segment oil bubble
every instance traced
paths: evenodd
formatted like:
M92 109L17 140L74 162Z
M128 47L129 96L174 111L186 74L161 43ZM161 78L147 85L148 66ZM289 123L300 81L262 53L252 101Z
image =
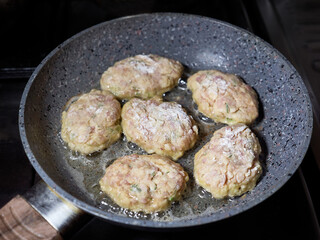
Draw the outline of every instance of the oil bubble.
M187 82L183 79L180 78L178 82L178 87L183 90L187 89Z
M198 194L198 196L202 199L203 199L207 198L209 194L206 190L203 189L202 188Z
M198 116L198 118L202 121L206 123L211 123L211 124L215 122L210 118L207 117L201 113L199 113Z
M128 149L133 150L131 151L135 151L139 150L139 148L136 144L132 142L128 142L127 145Z

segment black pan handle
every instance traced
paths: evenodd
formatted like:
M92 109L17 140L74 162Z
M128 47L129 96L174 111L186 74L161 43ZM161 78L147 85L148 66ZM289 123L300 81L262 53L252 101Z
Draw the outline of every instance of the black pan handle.
M16 196L0 210L0 240L5 239L58 239L67 238L77 231L89 221L93 218L92 217L62 198L51 189L42 181L41 181L22 196Z

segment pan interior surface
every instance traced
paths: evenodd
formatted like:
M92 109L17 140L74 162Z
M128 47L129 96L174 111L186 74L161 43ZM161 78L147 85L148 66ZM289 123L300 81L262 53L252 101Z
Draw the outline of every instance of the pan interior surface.
M97 216L120 223L150 227L178 227L198 225L219 220L242 212L261 202L280 188L298 168L308 147L312 129L312 114L310 100L306 89L299 75L289 62L277 51L260 39L241 29L216 20L198 16L168 13L139 15L106 22L79 33L54 50L38 67L28 82L21 102L20 129L23 143L30 161L43 179L62 196L81 208ZM61 114L67 101L72 97L99 87L99 81L103 72L117 61L137 54L156 54L180 61L185 67L185 72L177 87L163 96L166 101L178 101L194 117L200 128L200 141L178 161L188 173L190 178L183 201L173 204L169 211L153 214L134 213L120 208L101 193L98 183L104 172L105 167L118 157L128 154L145 152L133 144L127 142L124 137L105 151L85 157L71 152L60 138ZM236 74L257 91L259 98L260 116L251 127L258 137L262 146L261 162L264 172L256 187L250 192L234 199L216 200L209 194L195 184L193 176L193 155L211 138L213 131L225 125L215 123L198 112L197 107L192 101L191 94L186 88L187 77L194 72L203 69L214 69Z

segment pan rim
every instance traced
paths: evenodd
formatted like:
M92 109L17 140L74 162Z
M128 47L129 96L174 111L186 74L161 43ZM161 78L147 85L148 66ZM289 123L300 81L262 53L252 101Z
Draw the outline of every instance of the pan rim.
M166 12L160 13L150 13L126 16L97 24L78 33L69 38L52 50L38 65L28 81L25 88L20 102L19 115L19 127L20 135L24 149L30 162L40 176L54 191L67 200L84 211L106 220L117 223L139 227L148 228L173 228L190 227L202 225L215 222L238 214L246 211L257 205L271 196L281 188L291 177L296 171L304 158L311 140L313 121L312 104L306 87L299 73L287 59L276 49L272 45L250 32L244 29L229 23L223 21L208 17L191 14ZM283 60L287 63L289 67L296 76L301 88L301 91L304 96L308 106L309 106L307 119L309 119L308 126L310 126L309 131L306 135L304 146L301 146L302 151L298 155L295 163L288 172L289 174L280 179L274 187L267 193L258 199L248 202L245 206L232 208L234 209L227 217L221 214L217 217L212 217L213 214L205 215L200 215L195 218L184 218L180 220L171 222L169 221L158 221L138 219L118 215L104 211L85 202L78 199L74 196L70 194L52 180L36 159L30 147L26 133L24 121L24 113L25 105L28 95L30 89L39 72L48 61L61 49L70 43L75 39L93 30L109 24L127 19L134 19L150 17L157 17L186 17L199 19L203 19L209 22L222 25L236 31L247 33L251 37L258 40L277 54Z

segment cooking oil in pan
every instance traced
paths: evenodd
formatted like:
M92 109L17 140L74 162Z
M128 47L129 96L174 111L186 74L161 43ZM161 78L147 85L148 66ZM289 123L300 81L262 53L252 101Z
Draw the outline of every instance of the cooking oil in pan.
M69 166L77 171L82 175L84 191L89 193L90 197L94 199L96 206L105 211L140 219L146 219L160 221L171 221L186 218L192 218L208 212L213 212L218 210L226 204L229 200L216 200L212 198L210 193L207 192L202 188L196 185L193 175L193 161L195 153L211 138L213 132L223 126L223 124L218 124L203 115L198 111L197 106L192 99L191 93L187 88L187 84L186 80L191 73L185 73L183 77L178 81L178 86L163 95L164 101L174 101L182 105L186 110L195 120L199 128L199 140L193 148L185 153L177 162L182 165L189 175L189 180L182 199L178 202L174 202L168 210L151 214L147 214L140 212L136 213L118 206L104 193L100 190L99 181L104 174L105 168L118 158L125 155L136 154L148 154L135 144L127 141L124 136L106 150L88 156L84 156L68 151L66 156Z

